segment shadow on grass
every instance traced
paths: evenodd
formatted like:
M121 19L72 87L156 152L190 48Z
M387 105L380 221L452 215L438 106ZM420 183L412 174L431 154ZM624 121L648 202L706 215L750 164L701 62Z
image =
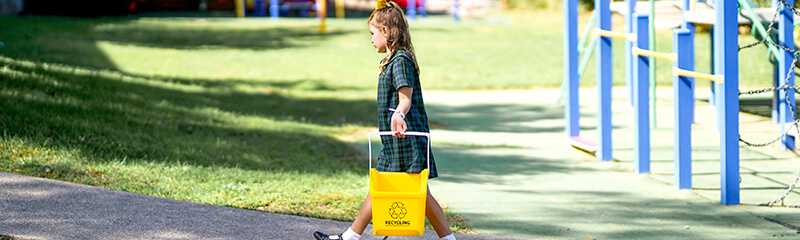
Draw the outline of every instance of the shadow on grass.
M330 31L320 34L314 26L290 27L264 27L252 29L230 27L222 29L214 28L184 27L166 26L154 24L119 23L114 22L90 28L89 35L98 41L108 41L120 44L160 48L183 49L235 48L239 49L262 50L303 47L308 45L307 41L316 42L323 41L333 36L347 34L348 32L340 30ZM199 20L184 20L190 22Z
M181 86L199 87L209 90L204 93L196 93L191 96L198 98L198 101L183 101L186 107L214 107L229 112L248 115L267 117L279 120L293 121L330 126L357 125L371 126L375 124L375 101L336 99L329 97L288 97L284 92L291 90L316 92L357 91L366 90L362 88L342 86L333 86L320 79L276 80L264 81L233 79L220 80L202 79L192 79L172 77L148 76L126 73L119 73L124 75L142 79L158 84L173 84ZM243 93L242 89L249 90Z
M5 235L1 235L0 233L0 240L17 240L20 238L16 238L11 236Z
M0 36L6 47L0 49L0 55L39 62L49 62L104 69L119 70L98 47L98 42L112 42L117 44L182 50L203 49L230 48L264 51L277 49L306 47L349 32L338 30L322 34L317 32L316 26L274 26L270 24L260 24L239 26L234 22L215 24L207 24L220 20L193 18L172 18L166 22L151 20L140 21L135 17L114 17L94 19L84 19L64 17L44 17L40 16L14 17L0 17L0 23L3 27Z
M140 79L136 81L114 75L76 69L58 69L52 65L26 64L4 59L0 64L0 129L3 137L23 139L27 142L59 149L77 150L90 161L134 161L180 163L212 167L231 167L255 170L325 173L333 169L362 172L361 166L352 160L360 154L348 143L332 138L324 127L351 124L361 125L370 122L375 104L373 100L344 100L333 98L308 99L273 93L244 93L232 91L211 91L186 89L165 85L157 80ZM337 111L328 111L336 106Z
M137 78L145 78L150 81L153 81L183 85L198 86L215 90L226 91L234 91L238 88L246 88L265 91L273 91L282 89L291 90L318 91L334 92L337 91L348 91L371 90L367 88L348 86L334 86L321 79L277 80L266 81L260 80L232 79L207 79L171 77L166 77L155 75L146 75L124 72L124 75Z

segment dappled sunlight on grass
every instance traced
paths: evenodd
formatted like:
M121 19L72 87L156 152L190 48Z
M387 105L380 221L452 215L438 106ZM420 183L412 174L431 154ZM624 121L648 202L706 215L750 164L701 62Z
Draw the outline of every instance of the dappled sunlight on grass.
M336 137L362 129L369 121L347 116L371 116L375 101L351 96L349 100L338 100L330 95L305 97L302 90L292 90L286 93L272 92L243 93L228 87L209 88L199 84L189 85L179 81L164 81L109 71L100 71L58 64L45 64L2 58L0 62L0 75L3 79L0 104L4 114L0 115L0 147L11 150L0 156L0 170L102 186L166 198L254 209L261 208L276 212L337 219L350 219L360 203L355 200L364 196L366 169L356 160L361 154L348 143ZM321 114L313 109L324 109L328 104L354 107L340 112L347 115ZM341 205L312 204L332 194L339 194Z

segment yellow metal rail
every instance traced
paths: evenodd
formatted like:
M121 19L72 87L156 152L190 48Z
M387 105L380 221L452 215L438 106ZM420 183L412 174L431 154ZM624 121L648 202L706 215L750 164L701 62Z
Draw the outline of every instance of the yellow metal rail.
M715 75L703 73L692 71L681 69L677 67L673 67L672 71L674 75L679 76L691 77L696 79L699 80L704 80L713 82L718 83L724 83L724 79L722 75Z
M677 58L677 54L673 53L667 53L659 52L633 47L632 49L632 53L633 55L642 56L652 57L671 61L675 61Z
M597 37L599 36L608 37L612 38L625 40L630 41L634 41L636 38L635 34L628 34L630 33L612 31L604 30L597 28L595 28L592 32L593 36Z

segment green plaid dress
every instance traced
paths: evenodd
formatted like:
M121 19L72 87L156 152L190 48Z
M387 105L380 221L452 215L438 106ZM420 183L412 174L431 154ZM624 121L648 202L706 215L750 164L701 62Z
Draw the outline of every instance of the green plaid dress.
M415 68L415 64L409 54L403 50L398 50L392 57L379 76L377 101L378 105L378 125L380 131L391 131L391 118L393 113L390 109L396 109L399 102L398 91L401 87L411 87L413 91L411 101L411 107L405 118L407 131L424 132L430 132L427 114L425 110L418 73ZM418 173L427 167L428 138L420 136L407 136L403 139L392 136L382 136L381 139L383 147L378 158L377 165L377 171ZM430 162L429 179L436 178L438 174L434 160L433 153L430 152Z

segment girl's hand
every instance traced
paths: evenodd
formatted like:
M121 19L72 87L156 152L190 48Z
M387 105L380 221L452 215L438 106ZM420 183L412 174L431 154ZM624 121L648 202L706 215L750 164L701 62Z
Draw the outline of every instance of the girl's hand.
M390 111L395 111L391 118L391 131L394 132L394 136L400 138L404 138L407 127L406 123L404 119L406 117L405 114L410 111L411 105L411 98L413 90L411 87L402 87L398 89L398 99L399 101L396 109L390 109Z
M403 118L400 114L393 114L391 118L391 130L394 134L394 136L400 138L404 138L407 127L405 120Z

